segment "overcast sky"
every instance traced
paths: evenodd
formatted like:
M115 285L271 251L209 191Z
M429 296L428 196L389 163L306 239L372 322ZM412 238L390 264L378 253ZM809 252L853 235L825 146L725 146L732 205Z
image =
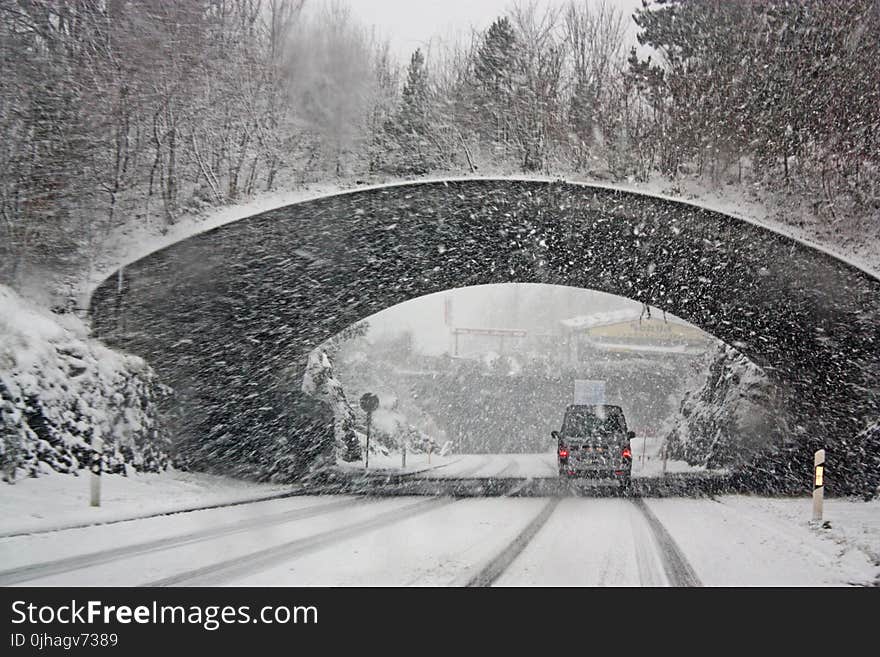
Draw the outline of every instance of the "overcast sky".
M347 0L354 15L367 25L376 27L379 34L390 41L391 49L398 57L401 63L407 62L411 53L418 47L426 48L432 38L449 38L459 34L469 34L472 27L481 30L486 28L511 5L511 0ZM641 0L606 0L607 4L619 8L628 18L641 4ZM556 7L566 4L569 0L535 0L539 7ZM631 41L635 45L635 25L629 19ZM579 0L588 4L595 4L596 0Z
M389 42L400 63L405 65L415 48L427 49L432 39L452 40L459 36L469 35L472 30L484 30L511 5L511 0L346 0L354 16L365 25L376 28L378 34ZM412 329L418 349L431 353L441 353L449 349L449 328L443 322L443 296L454 298L454 324L458 326L480 326L481 309L493 301L493 285L425 297L391 308L371 318L371 335ZM585 291L568 299L567 308L559 310L563 316L632 306L633 301ZM629 28L628 37L635 46L636 27L630 17L635 9L641 7L641 0L606 0L607 4L620 10L627 18ZM537 0L538 8L567 5L568 0ZM579 0L594 5L597 0ZM526 314L530 308L522 308Z
M421 297L385 310L369 318L370 336L375 338L408 330L412 332L417 349L421 352L436 355L450 351L450 327L444 322L444 297L452 302L452 325L461 328L525 328L515 317L532 317L536 313L547 314L540 297L548 295L553 286L525 284L521 287L523 294L516 296L518 308L510 307L511 297L498 292L509 285L487 285L457 289ZM545 323L544 330L556 327L556 320L583 314L628 308L638 312L641 308L640 304L631 300L595 291L566 288L569 292L558 299L552 313L554 319ZM479 340L462 346L463 351L480 346L490 349L496 349L495 339L487 338L485 344ZM499 318L490 323L485 318L487 307L500 303L501 312L494 315Z

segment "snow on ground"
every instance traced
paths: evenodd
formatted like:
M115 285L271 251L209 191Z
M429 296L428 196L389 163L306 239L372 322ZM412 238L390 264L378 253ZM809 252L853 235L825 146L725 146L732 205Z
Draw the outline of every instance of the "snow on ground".
M374 453L369 456L369 470L365 469L365 464L363 460L352 462L337 461L337 467L342 471L348 473L366 472L373 475L382 474L392 475L409 474L432 471L438 468L444 468L462 459L462 455L454 455L440 456L434 453L430 457L425 453L408 453L406 457L406 466L403 467L400 453L392 453L386 454Z
M429 463L427 454L407 454L406 468L401 468L401 454L371 455L369 473L374 474L396 475L405 474L417 474L424 478L554 478L558 476L555 450L542 453L526 454L450 454L444 457L432 455ZM654 477L663 475L664 464L660 455L661 439L637 439L633 443L633 477ZM682 461L668 460L665 467L667 473L706 472L706 468L690 465ZM351 463L339 463L340 468L347 472L364 472L364 461ZM648 451L643 455L643 448Z
M663 438L659 437L653 437L637 436L631 443L633 458L632 474L633 478L662 476L664 473L707 472L706 468L702 466L693 466L683 461L667 459L665 464L662 456ZM712 470L711 473L722 474L725 470Z
M741 496L723 496L716 500L700 499L649 499L645 502L667 529L695 570L704 584L723 586L791 586L869 584L877 582L880 575L880 563L876 558L880 545L880 501L868 503L843 499L826 500L825 518L841 528L829 530L814 529L809 526L811 503L809 498L788 499Z
M551 453L544 454L472 454L458 455L458 460L442 468L425 473L421 476L433 478L527 478L556 476L555 454ZM455 458L455 454L447 458Z
M62 573L42 575L26 582L31 585L139 585L216 563L239 560L231 575L216 582L226 585L460 585L467 582L510 544L547 503L544 499L504 498L452 500L409 518L406 510L424 503L418 498L388 498L335 507L340 498L303 497L214 510L0 541L0 559L9 567L133 545L133 553ZM841 585L872 582L878 569L857 548L839 544L769 508L781 502L805 505L806 501L730 498L719 501L668 498L648 501L705 585ZM496 585L638 585L661 586L668 584L661 548L637 508L627 500L575 498L562 500L547 522L497 581ZM401 521L344 536L300 553L285 554L283 546L400 511ZM137 552L137 543L181 535L183 541L145 553ZM189 540L191 533L220 526L230 526L230 532L204 540ZM328 509L310 517L278 521L277 515L324 506ZM282 548L270 562L253 563L248 556L275 547ZM847 512L877 512L864 503L840 501L856 507ZM258 521L267 520L246 531L237 531L237 523Z
M62 573L53 574L28 580L25 584L32 586L125 586L148 585L155 581L210 564L239 558L245 567L249 562L249 556L264 550L370 520L383 513L391 512L422 502L424 498L395 497L354 504L306 518L296 518L282 522L267 516L266 523L246 531L235 531L205 540L190 540L145 554L138 553ZM173 516L73 531L85 539L90 532L104 530L104 537L99 549L104 550L121 545L153 540L159 524L196 518L199 528L222 523L266 514L266 504L276 512L282 509L303 509L314 504L327 505L339 499L333 495L319 498L304 496L223 510L218 515L212 511L201 511L183 516ZM0 561L6 552L14 553L40 542L44 544L43 557L62 545L57 533L0 541ZM340 564L324 564L331 570ZM276 581L274 585L286 585L286 582Z
M143 585L169 577L178 584L204 572L215 573L200 585L460 585L468 582L509 548L549 502L543 498L426 499L422 497L358 498L350 496L299 496L111 524L0 539L0 581L10 585ZM880 567L880 502L826 499L826 515L832 529L816 529L809 526L810 500L723 495L720 499L661 498L645 500L704 585L840 585L876 583ZM667 550L633 501L627 499L574 497L561 500L546 522L504 570L496 585L668 585Z
M160 474L134 473L127 477L116 475L102 475L102 507L89 507L89 475L83 471L79 476L51 473L39 478L29 478L0 488L0 534L21 533L113 521L198 507L257 499L285 493L290 488L284 485L250 482L216 475L170 470ZM371 455L370 474L418 474L425 477L458 478L527 478L556 476L555 453L548 452L539 454L452 454L444 456L423 454L408 454L406 469L400 469L400 455ZM662 463L658 457L648 461L649 465L641 466L637 448L634 463L634 476L652 476L659 474ZM669 461L668 472L680 472L694 469L682 463ZM363 470L363 462L345 464L344 470L355 472Z
M722 503L735 509L742 515L751 517L757 522L785 525L809 530L811 534L835 546L837 557L841 559L854 559L857 563L861 552L876 568L876 584L880 586L880 499L867 502L854 498L832 498L824 500L823 521L827 521L828 527L812 527L809 522L812 512L812 497L794 499L741 496L727 496L720 499Z
M662 586L667 584L662 565L652 544L650 534L638 511L629 501L620 499L590 499L574 498L562 500L546 524L498 580L496 586Z
M37 478L24 479L13 485L0 484L0 535L75 526L90 523L102 523L160 513L171 513L177 510L256 499L284 493L290 488L282 485L250 482L215 475L169 470L162 473L135 473L127 477L120 475L102 475L101 507L89 507L90 475L84 472L79 476L53 473Z
M429 478L527 478L557 476L555 457L554 452L539 454L449 454L443 457L433 453L430 457L425 453L407 454L406 467L402 468L401 455L397 453L387 455L377 454L370 454L370 473L391 475L414 474ZM364 471L364 462L339 463L340 468L348 472Z
M540 499L516 499L491 498L460 500L415 517L334 544L322 550L228 582L227 585L262 586L294 585L299 586L423 586L464 585L490 560L517 536L547 502Z
M60 531L0 538L0 571L10 570L29 565L70 558L170 539L191 537L196 534L232 528L260 533L261 527L249 527L248 523L266 519L277 519L285 514L295 514L303 510L336 505L355 498L349 496L296 496L167 515L163 515L117 523L82 527ZM145 561L163 558L161 550L153 550L140 556ZM4 581L0 572L0 582Z
M428 478L520 478L557 477L555 455L554 451L540 454L450 454L446 456L431 455L429 462L427 454L408 454L406 468L401 468L401 454L379 455L370 455L370 473L391 475L414 474ZM344 464L343 469L347 471L363 471L365 466L362 462Z

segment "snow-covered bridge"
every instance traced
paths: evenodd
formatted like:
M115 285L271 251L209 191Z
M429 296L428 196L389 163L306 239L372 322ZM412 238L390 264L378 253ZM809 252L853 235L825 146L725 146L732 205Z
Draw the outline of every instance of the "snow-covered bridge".
M190 453L217 468L298 473L327 442L321 406L299 392L308 352L328 338L373 313L422 295L463 286L510 282L543 283L593 289L634 299L671 312L732 345L773 376L805 431L826 441L851 436L879 414L876 381L880 367L880 281L855 266L771 229L681 202L611 189L564 183L499 179L469 179L365 189L299 203L241 220L179 242L127 266L121 279L114 273L94 293L91 306L96 334L114 345L146 357L178 393L175 404L178 434Z

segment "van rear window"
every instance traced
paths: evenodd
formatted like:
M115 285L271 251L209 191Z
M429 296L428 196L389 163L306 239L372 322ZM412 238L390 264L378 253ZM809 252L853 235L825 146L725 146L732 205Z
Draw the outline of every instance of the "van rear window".
M587 410L571 410L566 414L562 429L563 435L573 437L598 437L620 433L626 431L621 415L607 415L603 418Z

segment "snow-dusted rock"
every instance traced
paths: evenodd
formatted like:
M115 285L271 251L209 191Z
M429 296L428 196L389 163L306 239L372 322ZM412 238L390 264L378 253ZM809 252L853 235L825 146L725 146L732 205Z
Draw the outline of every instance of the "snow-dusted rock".
M342 385L334 376L331 361L323 350L318 349L310 353L302 386L302 392L328 404L333 413L335 446L338 454L344 461L355 461L361 459L361 452L359 442L355 433L355 418L354 413L345 395Z
M714 355L705 381L700 389L688 392L682 401L680 413L668 437L669 454L672 458L684 460L690 464L711 467L733 466L749 462L754 453L774 443L780 443L789 433L781 405L777 403L777 389L761 370L733 348L723 345Z

